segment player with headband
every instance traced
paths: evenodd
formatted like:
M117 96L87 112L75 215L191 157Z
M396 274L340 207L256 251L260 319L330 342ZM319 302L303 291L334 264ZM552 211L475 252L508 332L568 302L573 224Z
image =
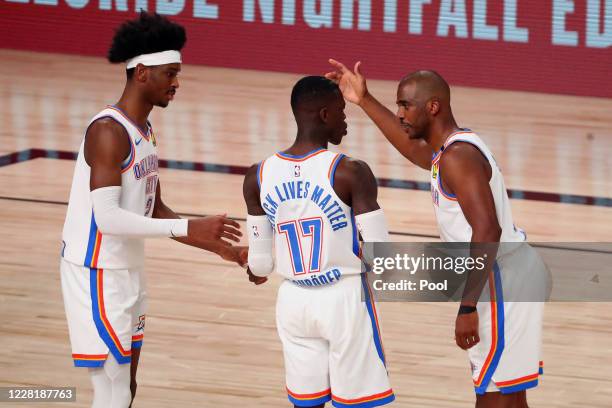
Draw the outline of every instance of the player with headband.
M144 273L144 237L170 237L182 243L215 252L227 260L242 263L246 261L246 248L231 246L230 241L239 241L239 224L223 216L183 220L162 201L158 172L157 139L147 118L154 106L166 107L173 98L179 85L177 77L181 69L181 50L187 40L183 27L159 15L142 12L137 19L123 23L116 32L107 58L113 63L126 63L127 78L123 94L116 104L105 108L91 119L78 154L64 227L61 263L61 282L75 367L89 367L94 391L93 408L124 408L130 406L136 391L135 379L145 326L146 295Z

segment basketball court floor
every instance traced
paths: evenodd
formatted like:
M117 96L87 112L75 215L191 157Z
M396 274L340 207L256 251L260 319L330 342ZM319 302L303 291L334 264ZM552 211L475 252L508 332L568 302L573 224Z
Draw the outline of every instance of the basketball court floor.
M52 406L89 407L92 390L86 370L73 368L59 283L59 256L62 228L75 159L88 119L120 96L124 79L123 66L112 66L99 58L0 50L0 289L0 386L77 386L77 402ZM257 288L249 283L244 271L210 254L161 238L147 243L149 311L139 371L139 387L135 407L287 407L281 347L275 328L274 308L278 277ZM452 105L460 125L475 130L488 143L500 164L511 194L515 222L527 232L531 241L562 242L612 242L612 100L606 99L452 87ZM151 118L158 142L164 201L176 211L192 216L225 213L242 221L247 214L242 197L242 175L248 166L291 144L296 131L289 104L289 93L299 75L203 67L184 65L175 101L165 110L155 109ZM388 367L399 407L472 407L474 400L467 357L454 343L454 321L457 305L442 303L380 303L379 308ZM611 407L612 401L612 322L610 303L560 302L546 304L544 334L544 374L537 389L530 392L530 407ZM386 211L393 241L435 241L437 233L428 185L429 175L400 157L358 108L347 106L349 133L341 146L330 148L367 161L380 181L379 202ZM394 107L395 82L369 81L370 91L388 106ZM370 63L364 55L364 73Z

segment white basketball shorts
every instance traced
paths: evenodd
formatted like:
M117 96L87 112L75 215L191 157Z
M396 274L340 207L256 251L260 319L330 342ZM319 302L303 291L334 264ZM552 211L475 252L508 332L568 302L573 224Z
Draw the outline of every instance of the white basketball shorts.
M543 274L548 272L535 250L526 244L509 256L499 258L485 288L490 294L490 298L477 304L477 309L479 316L479 332L480 342L468 350L475 392L481 395L487 392L499 392L506 394L525 390L537 386L539 375L543 374L543 364L541 356L543 315L544 303L529 300L543 299L539 294L524 294L532 288L539 290L545 286L535 283L548 277Z
M73 264L62 258L60 267L63 298L68 325L74 363L75 367L99 367L103 366L110 352L120 364L131 363L131 348L141 348L144 334L146 303L144 272L140 269L129 270L125 269L96 269Z
M292 404L302 407L315 406L331 400L333 406L358 408L373 407L388 404L395 398L389 382L376 310L371 294L361 275L347 275L334 284L320 287L301 287L288 280L284 281L279 288L276 311L278 332L283 346L288 397ZM363 301L361 290L365 290Z

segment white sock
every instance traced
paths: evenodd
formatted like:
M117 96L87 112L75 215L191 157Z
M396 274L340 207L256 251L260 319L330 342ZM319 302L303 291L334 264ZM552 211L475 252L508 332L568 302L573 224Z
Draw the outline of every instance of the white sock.
M130 364L118 364L115 358L110 353L104 365L102 368L91 368L89 369L94 391L94 395L92 408L128 408L131 402L130 379Z

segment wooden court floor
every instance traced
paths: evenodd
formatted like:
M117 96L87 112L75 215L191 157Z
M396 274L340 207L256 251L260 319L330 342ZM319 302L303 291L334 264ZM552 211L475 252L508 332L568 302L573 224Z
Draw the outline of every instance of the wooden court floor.
M0 386L77 386L77 402L51 406L88 407L92 392L86 370L73 368L59 282L60 239L74 163L56 153L76 151L89 118L120 95L124 79L121 67L108 65L104 59L0 50L0 271ZM147 247L149 310L139 373L139 390L135 407L287 407L281 347L275 331L274 308L278 278L258 288L249 284L243 271L203 252L166 240L149 240ZM531 241L570 242L612 242L611 176L612 134L612 100L453 87L453 109L461 125L475 130L487 141L501 165L509 189L539 193L540 200L512 199L515 222L528 232ZM155 110L151 118L159 144L161 159L245 167L291 144L295 131L289 106L289 92L298 75L200 67L184 65L176 100L166 110ZM379 308L388 367L398 407L471 407L474 401L466 354L453 344L455 305L438 303L380 303ZM610 303L547 303L544 330L545 373L538 388L530 393L531 407L612 407L612 321ZM246 215L241 193L242 175L217 171L192 171L169 168L160 170L165 201L179 212L190 214L226 213L240 219ZM360 110L348 106L349 135L337 150L367 161L378 178L428 182L428 173L416 168L394 151ZM379 192L395 241L431 241L437 232L428 191L383 186ZM371 80L371 91L391 107L394 103L395 83ZM8 164L7 156L32 149L43 149L47 156ZM589 197L585 204L558 203L554 196L562 200Z

